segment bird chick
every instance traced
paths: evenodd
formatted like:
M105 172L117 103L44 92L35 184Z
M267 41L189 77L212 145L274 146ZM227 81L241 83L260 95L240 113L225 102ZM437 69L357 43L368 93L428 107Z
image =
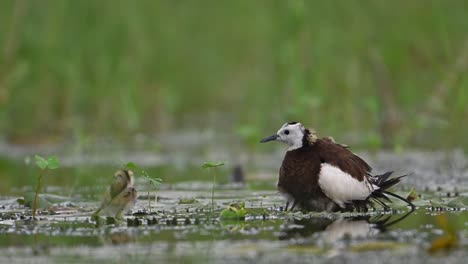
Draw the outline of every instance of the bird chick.
M134 183L134 175L132 171L128 170L118 170L114 176L114 180L105 194L103 201L98 209L92 216L98 216L102 212L106 215L115 217L116 218L122 218L122 214L127 212L135 205L138 193L137 192L133 185Z

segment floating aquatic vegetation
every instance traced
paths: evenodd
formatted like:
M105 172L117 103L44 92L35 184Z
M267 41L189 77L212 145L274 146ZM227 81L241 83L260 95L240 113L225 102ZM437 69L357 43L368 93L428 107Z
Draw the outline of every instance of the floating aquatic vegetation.
M239 202L241 203L234 203L230 204L227 208L221 211L220 215L220 219L225 220L244 220L247 213L244 202Z

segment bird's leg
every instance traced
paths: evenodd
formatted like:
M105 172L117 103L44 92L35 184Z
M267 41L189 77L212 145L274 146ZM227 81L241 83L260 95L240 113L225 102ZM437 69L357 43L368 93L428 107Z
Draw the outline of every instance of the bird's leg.
M97 209L92 215L93 218L99 216L99 214L102 209L102 207L101 207Z
M124 220L123 216L122 215L124 211L124 209L122 209L118 211L115 216L115 219L120 220Z
M286 203L284 211L288 211L289 204L290 204L289 200L287 200Z
M104 208L104 204L100 204L102 205L91 215L91 219L95 220L95 219L99 218L99 215L103 208Z
M290 209L291 212L296 206L298 202L297 201L299 200L295 199Z

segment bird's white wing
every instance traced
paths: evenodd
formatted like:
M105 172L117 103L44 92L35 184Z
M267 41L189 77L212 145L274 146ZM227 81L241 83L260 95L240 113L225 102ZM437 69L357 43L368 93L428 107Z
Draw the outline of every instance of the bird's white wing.
M364 200L375 190L379 188L378 186L372 185L365 179L362 182L354 178L349 174L334 166L327 163L322 163L319 175L318 184L327 197L331 199L341 207L345 209L345 203L355 200Z

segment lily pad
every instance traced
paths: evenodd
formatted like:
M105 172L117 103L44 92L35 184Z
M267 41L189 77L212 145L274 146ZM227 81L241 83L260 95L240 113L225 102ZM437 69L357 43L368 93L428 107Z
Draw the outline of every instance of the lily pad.
M238 219L240 220L245 219L246 213L247 213L245 209L245 203L243 202L241 203L236 203L229 205L227 209L222 210L220 214L220 218L224 220L229 219Z
M447 206L453 208L463 208L468 207L468 197L457 197L451 200L451 201L447 203Z

